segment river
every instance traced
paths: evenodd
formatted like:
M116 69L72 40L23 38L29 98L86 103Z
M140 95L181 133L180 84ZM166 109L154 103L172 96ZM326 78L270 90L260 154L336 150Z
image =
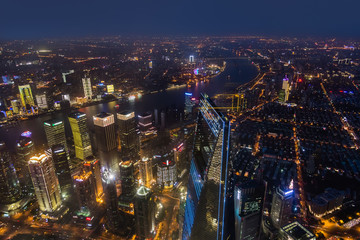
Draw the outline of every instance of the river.
M199 97L200 93L205 92L211 97L218 93L222 93L234 88L234 86L246 83L255 78L258 73L256 66L254 65L246 59L226 60L226 67L223 72L206 83L198 83L197 85L190 88L185 87L172 89L142 96L134 101L127 102L121 105L120 110L129 109L135 111L136 114L154 110L155 108L160 110L169 107L178 107L179 109L183 109L185 98L185 92L192 92L194 97ZM20 122L19 126L8 128L0 128L0 139L4 141L10 150L14 151L16 142L21 133L27 130L33 132L32 137L36 146L41 146L46 143L46 138L43 126L43 122L51 117L48 115L43 115L36 118ZM92 127L92 116L102 111L116 113L117 101L92 105L78 110L87 114L88 122L89 126ZM62 120L66 119L66 113L58 112L53 116ZM71 136L71 130L67 119L65 122L66 132L67 136Z

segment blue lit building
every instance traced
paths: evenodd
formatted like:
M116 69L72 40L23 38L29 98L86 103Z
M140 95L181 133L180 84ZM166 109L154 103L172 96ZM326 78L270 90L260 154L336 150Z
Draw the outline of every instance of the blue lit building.
M200 96L199 110L195 135L193 153L191 162L189 179L183 226L182 239L226 239L228 234L226 229L228 218L226 214L230 211L226 211L228 205L226 195L228 176L228 159L230 128L229 121L221 112L217 111L215 105L205 93Z

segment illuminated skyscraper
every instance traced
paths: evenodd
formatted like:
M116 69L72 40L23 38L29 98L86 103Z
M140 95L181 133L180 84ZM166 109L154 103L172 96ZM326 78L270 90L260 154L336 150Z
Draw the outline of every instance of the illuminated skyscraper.
M92 92L91 79L87 77L86 77L82 78L82 80L84 93L84 97L90 99L92 98Z
M167 159L163 159L158 163L157 168L157 184L166 188L169 187L173 187L173 186L177 179L177 173L175 161L173 159L173 155L169 155Z
M29 167L30 173L34 187L35 192L38 202L41 211L50 213L56 211L61 205L60 188L57 176L56 175L53 163L51 158L45 154L40 154L32 157L29 161Z
M62 195L68 195L71 188L72 182L71 174L66 152L64 146L60 144L56 144L58 145L54 145L51 149L51 154L53 161L55 169L56 175L57 175L61 190Z
M193 96L192 93L186 92L185 95L185 110L184 108L185 119L189 119L191 116L193 109L194 103L193 105L192 96Z
M279 240L316 240L316 236L311 232L303 226L298 222L294 222L284 226L280 229Z
M285 78L283 80L282 85L282 89L284 93L284 100L285 102L288 101L290 90L289 92L290 85L289 80L286 75Z
M37 106L41 109L46 109L48 108L48 104L46 94L38 94L40 95L35 95L36 100L37 104Z
M194 55L190 55L189 58L189 63L194 63L195 62L195 58Z
M155 229L155 206L153 197L151 191L147 188L141 185L137 190L134 203L134 209L136 229L137 236L141 239L149 239L153 238Z
M151 182L153 179L152 163L151 159L147 158L142 158L142 159L139 164L139 170L140 174L141 184L147 187L150 187Z
M95 207L96 201L96 197L94 185L96 185L95 181L94 183L95 178L93 178L93 174L90 170L90 172L82 172L78 175L73 176L74 180L75 192L76 192L80 208L87 207L88 209L92 209Z
M115 149L116 149L116 143L115 126L114 115L109 113L102 112L97 115L93 117L95 131L96 141L98 148L99 151L111 151Z
M134 168L133 164L131 161L124 161L119 164L120 166L120 171L121 191L121 195L124 195L131 196L134 194L135 190Z
M54 119L49 119L51 120L44 121L44 127L46 135L47 141L49 148L57 144L61 144L65 147L66 153L68 149L67 146L65 132L64 122L60 120Z
M230 129L228 120L222 113L217 111L214 104L207 95L203 94L200 99L198 118L195 135L193 154L190 167L190 171L183 228L182 239L225 239L229 236L225 229L225 225L234 223L227 223L229 211L226 211L226 204L227 200L226 195L228 176L228 157Z
M139 127L141 132L144 133L145 133L150 130L151 127L152 129L152 114L148 112L140 115L138 115L138 117Z
M85 160L88 156L92 155L92 151L90 138L86 120L86 114L79 112L74 112L68 117L70 124L72 130L75 148L75 156L80 159Z
M17 142L16 146L17 160L14 165L15 166L18 177L23 188L27 190L31 190L32 189L32 185L31 178L29 172L28 166L28 162L30 159L30 157L34 155L35 151L34 144L31 138L29 137L24 136L20 136L20 137Z
M84 169L86 173L88 172L92 172L92 173L91 177L94 178L95 183L94 186L95 190L94 191L96 195L97 198L100 198L102 196L103 192L102 177L101 179L100 163L97 159L93 157L95 156L90 156L88 157L87 157L84 163Z
M260 230L262 215L262 209L265 189L263 185L255 181L250 181L241 184L235 187L234 194L234 202L235 224L235 239L242 240L252 240L259 239Z
M4 142L0 141L0 204L6 205L14 203L21 199L21 190L19 182L17 178L15 169L13 163L13 158L10 152L8 151Z
M101 162L101 166L107 169L111 169L117 177L119 172L117 151L116 149L117 147L114 116L113 114L103 112L93 117L96 141Z
M30 106L34 106L34 99L33 97L31 88L29 84L25 84L27 85L20 85L18 86L20 95L21 103L23 107L26 107L27 103Z
M139 156L140 146L139 137L136 131L136 127L135 112L125 111L124 112L118 113L117 114L118 133L119 133L121 147L121 151L123 155L128 156L132 158L137 161Z
M278 229L289 223L290 217L292 214L293 197L294 193L292 189L285 189L279 186L273 196L270 215L273 226Z
M119 212L118 199L116 189L115 178L115 174L110 171L106 169L103 172L102 177L104 189L105 198L106 210L106 217L107 215L106 223L107 229L108 229L113 232L114 232L118 231L121 226L120 216Z

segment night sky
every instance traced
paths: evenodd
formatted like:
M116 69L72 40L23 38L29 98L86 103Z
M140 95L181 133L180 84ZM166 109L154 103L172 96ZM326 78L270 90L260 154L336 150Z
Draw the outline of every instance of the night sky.
M360 0L206 0L86 0L0 0L0 39L20 39L54 37L111 36L116 35L244 35L254 34L272 36L311 36L360 37Z

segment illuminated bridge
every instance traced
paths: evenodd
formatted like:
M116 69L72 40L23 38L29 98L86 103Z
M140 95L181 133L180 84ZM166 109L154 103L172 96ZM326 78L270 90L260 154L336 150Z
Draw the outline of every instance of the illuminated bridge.
M195 134L193 153L191 162L187 196L185 208L185 212L182 236L182 239L199 239L203 240L212 239L226 239L227 233L226 229L227 224L226 209L226 188L228 177L228 160L229 144L230 128L228 119L220 112L215 109L215 105L205 93L200 98L199 110Z

